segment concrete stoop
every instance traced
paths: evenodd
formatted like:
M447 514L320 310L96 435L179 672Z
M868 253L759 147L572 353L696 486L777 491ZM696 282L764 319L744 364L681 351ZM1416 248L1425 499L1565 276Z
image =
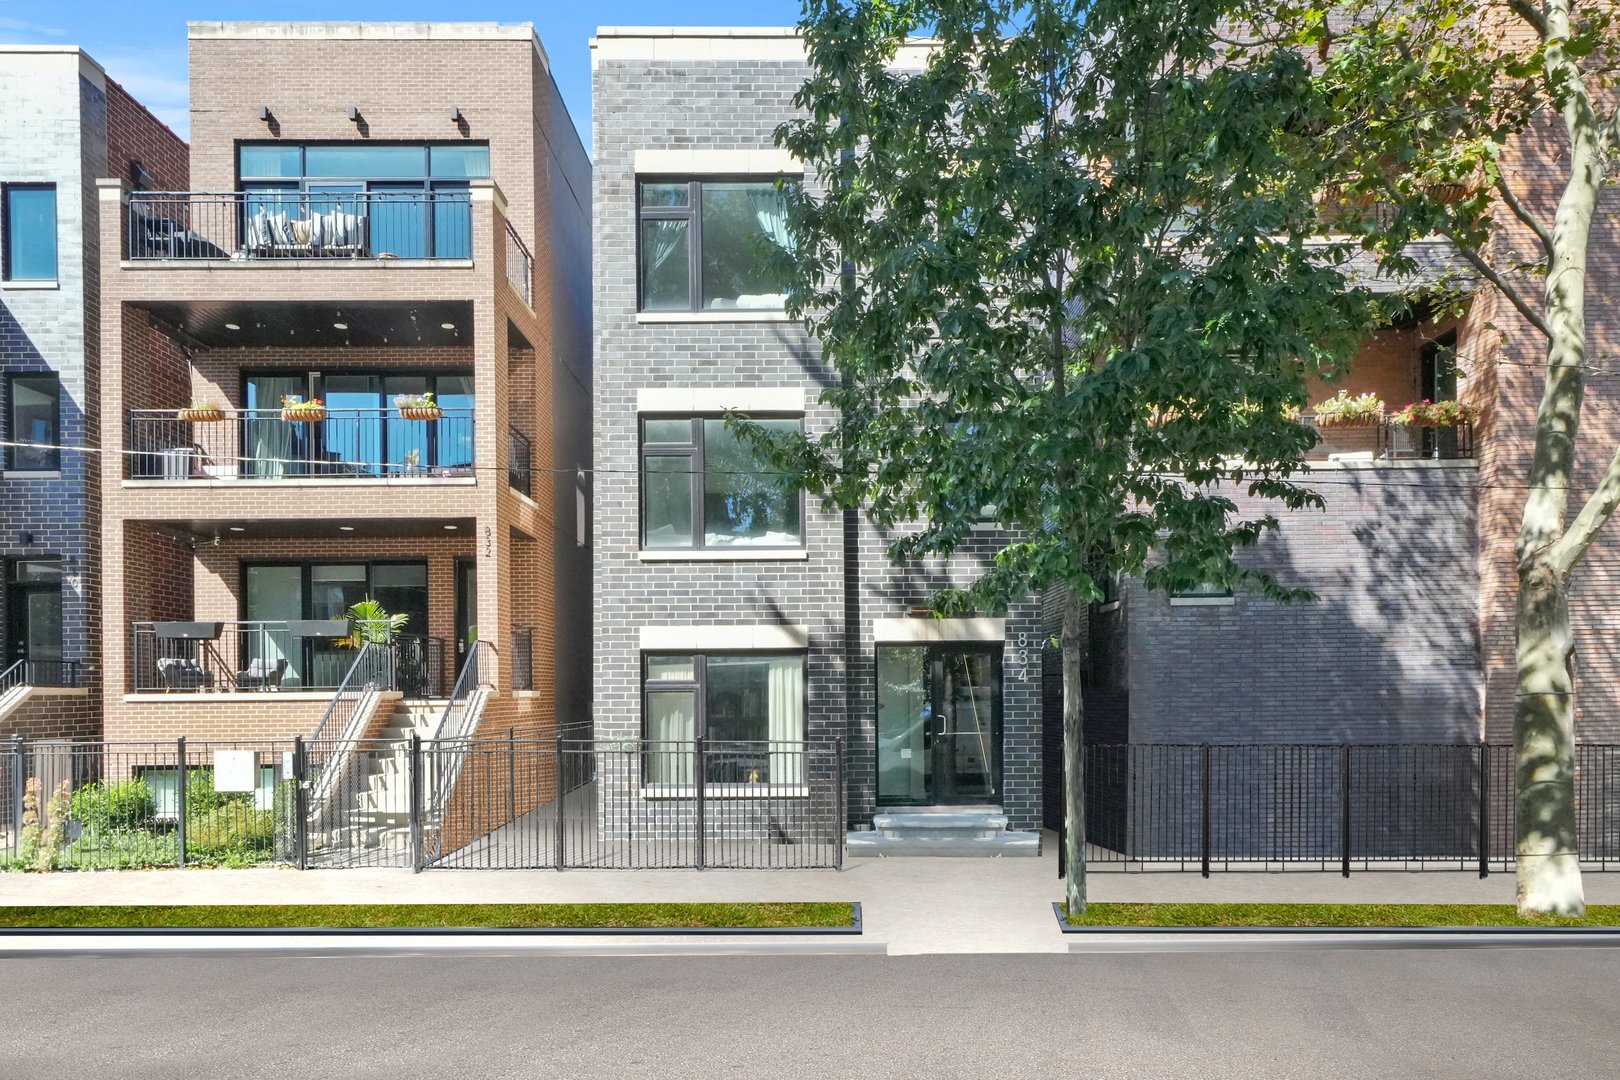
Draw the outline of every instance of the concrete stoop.
M1040 850L1040 833L1011 831L1005 814L997 807L952 807L917 808L912 810L876 814L873 819L874 830L848 833L845 850L850 857L1038 857Z

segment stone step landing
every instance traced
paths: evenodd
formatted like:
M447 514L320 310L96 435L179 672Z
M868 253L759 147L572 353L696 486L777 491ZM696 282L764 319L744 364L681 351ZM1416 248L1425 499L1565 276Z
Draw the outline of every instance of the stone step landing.
M926 807L875 814L871 831L851 832L846 837L846 853L852 857L1035 857L1039 855L1040 838L1037 832L1008 831L1006 816L999 807Z

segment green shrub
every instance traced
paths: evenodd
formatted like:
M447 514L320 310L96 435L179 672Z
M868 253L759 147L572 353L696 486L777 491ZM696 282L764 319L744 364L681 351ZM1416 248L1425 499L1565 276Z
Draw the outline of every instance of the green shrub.
M188 862L221 863L229 866L250 865L273 858L276 831L274 815L269 811L258 811L246 803L233 802L205 813L188 817L186 833Z
M154 791L144 778L119 781L103 781L82 787L72 795L70 805L71 817L79 821L86 831L101 833L113 830L149 825L155 817L156 801Z

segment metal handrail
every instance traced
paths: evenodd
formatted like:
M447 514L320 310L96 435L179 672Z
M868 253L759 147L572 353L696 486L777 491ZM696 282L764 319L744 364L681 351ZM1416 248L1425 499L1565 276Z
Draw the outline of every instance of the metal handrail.
M77 687L79 683L79 662L66 660L43 661L30 658L24 658L16 661L0 674L0 696L20 686L53 687ZM40 677L41 667L55 668L60 676L54 680Z
M473 643L452 690L448 701L432 736L434 740L456 739L464 736L470 703L473 695L482 681L483 662L486 651L493 654L494 648L488 642L480 640Z
M483 640L472 644L432 738L439 754L432 798L423 817L423 849L430 860L438 857L443 834L440 827L448 801L455 787L471 740L466 737L480 710L483 663L486 651L492 655L495 649Z
M346 727L360 701L368 693L393 688L395 655L391 646L369 642L364 644L338 688L310 738L311 743L317 742L335 717L342 716L338 731Z

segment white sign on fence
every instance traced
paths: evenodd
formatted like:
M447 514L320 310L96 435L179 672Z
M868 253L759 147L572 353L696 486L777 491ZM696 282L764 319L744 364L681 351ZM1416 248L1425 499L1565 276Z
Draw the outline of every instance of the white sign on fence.
M238 751L216 750L213 755L214 787L217 792L253 792L257 786L256 752L252 751Z

